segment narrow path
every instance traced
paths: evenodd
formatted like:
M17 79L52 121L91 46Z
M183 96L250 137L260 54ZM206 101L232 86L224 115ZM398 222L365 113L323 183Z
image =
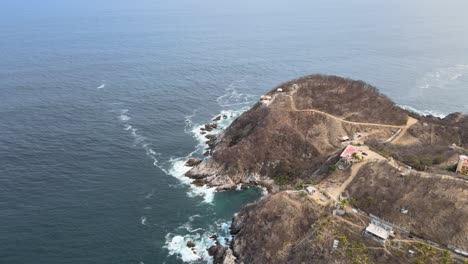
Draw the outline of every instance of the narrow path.
M352 165L351 170L351 174L339 187L326 189L328 193L335 201L339 201L339 197L346 189L356 176L358 172L363 165L367 163L367 161L363 161L365 162L356 163Z
M352 222L344 218L339 216L335 216L335 217L337 220L338 221L344 222L359 229L360 229L360 230L365 228L365 225L360 225Z
M297 109L293 95L297 92L297 88L289 94L283 93L274 93L271 100L268 105L271 105L275 100L277 96L286 96L290 98L291 106L291 111L298 112L308 112L321 114L333 119L341 122L355 125L372 126L390 128L396 128L401 129L398 136L390 141L395 142L405 135L408 128L418 122L418 120L408 116L408 122L404 125L393 125L374 123L361 122L357 122L349 121L339 117L330 114L316 109Z
M395 143L399 141L406 133L409 128L418 122L418 120L412 117L408 116L408 119L406 124L399 133L396 137L389 141L392 143Z
M295 102L292 95L284 95L289 97L291 101L291 107L292 111L299 112L312 112L321 114L326 116L344 123L354 124L355 125L376 126L381 127L396 128L400 128L402 129L406 127L406 125L402 126L394 125L381 124L377 123L356 122L345 120L343 119L330 114L319 110L313 109L297 109Z
M467 181L461 178L458 178L454 176L442 174L432 173L420 171L421 172L418 172L410 175L412 175L417 176L423 178L431 178L438 179L456 181L465 182Z

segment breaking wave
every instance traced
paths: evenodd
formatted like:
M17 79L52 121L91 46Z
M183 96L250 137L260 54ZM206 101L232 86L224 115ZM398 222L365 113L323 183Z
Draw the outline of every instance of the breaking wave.
M416 113L423 116L428 116L430 115L436 117L443 118L447 116L447 115L438 111L430 110L419 110L410 106L402 105L397 105L403 109Z
M227 93L217 98L216 100L219 105L223 107L230 107L235 106L250 105L254 103L257 99L257 96L250 94L239 93L236 88L238 86L243 83L245 82L243 81L238 81L231 83L227 89L226 88Z
M198 143L195 150L189 156L195 153L199 154L203 154L204 150L207 146L206 141L207 141L206 136L209 135L213 135L221 133L224 129L228 127L232 122L244 112L249 109L247 106L235 111L231 110L225 110L221 111L218 115L213 116L213 120L216 117L221 116L221 119L217 123L218 127L209 132L202 134L200 129L205 126L202 124L194 124L191 118L194 116L187 116L185 122L186 124L185 129L186 133L192 134L191 135Z
M217 234L217 240L221 246L227 245L231 239L230 231L229 228L231 223L221 220L217 221L206 229L201 228L193 229L192 225L195 217L200 217L196 214L195 216L191 216L187 222L177 228L177 230L188 232L188 234L183 235L179 235L172 233L168 233L165 237L166 240L164 248L168 250L170 256L175 256L184 262L192 263L201 261L208 263L212 262L212 257L209 256L207 249L216 244L216 240L210 238L213 234ZM190 248L186 245L190 241L194 243L196 247Z
M190 184L193 180L183 175L190 170L190 167L185 166L185 164L187 157L177 158L168 160L171 164L171 167L168 172L168 174L176 178L183 184L189 186L189 190L187 194L190 197L202 197L205 203L212 203L214 198L215 192L215 188L210 188L205 186L201 187Z
M158 159L161 154L157 152L153 149L152 144L147 138L137 133L138 129L133 126L130 122L131 118L128 113L129 111L128 109L124 109L120 111L119 119L124 125L124 130L129 131L134 139L134 146L138 146L142 148L145 152L147 156L153 160L153 165L157 167L167 174L167 170L160 164Z
M103 83L104 84L102 84L95 89L102 89L107 85Z
M211 263L213 258L208 255L207 249L217 243L209 237L213 234L217 234L219 243L226 246L231 238L229 229L231 222L224 220L219 220L207 228L194 228L194 221L202 216L198 215L194 215L189 217L188 221L172 232L167 234L165 238L166 240L164 248L168 250L170 256L175 256L184 262L191 263L201 263L199 262ZM185 117L185 132L191 135L198 142L195 150L186 157L176 158L170 160L171 166L169 170L169 174L179 179L181 183L191 186L187 194L190 197L202 196L205 203L212 203L215 195L215 188L201 187L191 185L191 180L183 175L191 168L185 166L186 159L197 155L201 156L205 150L206 146L206 140L205 136L208 134L219 134L235 120L239 116L248 109L245 107L236 111L222 111L212 118L222 117L217 122L218 127L212 131L202 134L200 129L205 125L196 124L192 119L195 117L195 113ZM195 242L195 248L186 247L189 241ZM195 224L197 226L205 226L200 224Z
M195 125L191 119L195 116L195 112L185 118L185 132L191 134L196 140L198 144L193 151L184 157L171 158L166 161L160 162L160 158L161 154L155 151L151 142L145 137L139 134L138 131L131 122L131 117L128 109L124 109L120 110L119 120L124 124L123 130L128 131L134 139L134 146L139 146L145 151L146 155L153 160L153 164L166 174L178 179L182 185L189 187L187 194L190 197L202 197L204 203L212 204L215 194L215 188L204 186L201 187L191 184L193 180L183 175L192 168L185 166L185 162L191 157L196 156L201 156L207 146L205 136L208 135L221 133L226 127L230 125L232 121L245 111L246 107L237 111L222 111L217 115L213 117L222 116L218 122L217 120L218 127L204 135L202 134L200 129L204 125ZM150 198L151 194L145 198Z
M192 136L197 142L195 149L185 157L172 158L168 161L170 165L168 170L168 174L178 179L183 184L190 187L187 193L188 197L202 197L204 203L212 203L215 195L215 188L211 188L206 186L199 187L191 184L193 180L183 175L190 170L190 167L184 166L187 160L192 157L201 157L207 146L206 142L207 140L205 136L210 135L219 134L237 118L241 114L247 109L245 108L242 109L237 111L222 111L217 115L212 118L221 117L217 123L218 127L209 132L202 134L200 128L204 127L204 125L198 125L193 123L192 119L195 115L195 113L185 117L185 132L192 135Z
M190 197L201 197L203 202L207 204L212 204L215 196L215 188L211 188L206 186L201 187L191 184L193 180L183 175L191 168L184 165L190 157L202 157L204 151L207 146L205 136L209 134L219 134L235 120L239 116L249 108L245 105L242 109L235 111L224 110L212 118L222 117L216 122L219 127L203 135L201 129L204 125L192 121L196 115L196 111L185 117L185 132L193 137L197 143L193 151L184 157L171 158L163 162L164 166L159 162L160 154L154 150L153 146L149 139L138 133L138 129L131 123L132 119L128 109L120 110L119 120L123 123L123 130L128 132L134 139L134 145L143 148L147 156L153 159L153 164L166 174L178 179L181 185L188 187L187 195ZM181 261L190 263L211 262L212 260L207 251L208 248L218 243L222 245L227 245L231 238L229 227L232 221L219 219L208 227L202 229L205 225L202 220L196 220L203 217L199 215L194 215L189 217L188 221L172 232L168 233L165 237L165 247L168 251L169 256L175 256ZM227 102L233 100L240 103L247 102L242 95L236 99L235 90L230 98L225 97L223 102ZM141 215L140 222L141 225L147 225L147 218ZM150 191L152 192L145 195L145 199L150 199L155 190ZM195 247L189 248L186 243L190 241L194 242ZM217 240L210 238L213 234L217 234ZM146 210L152 207L145 207Z

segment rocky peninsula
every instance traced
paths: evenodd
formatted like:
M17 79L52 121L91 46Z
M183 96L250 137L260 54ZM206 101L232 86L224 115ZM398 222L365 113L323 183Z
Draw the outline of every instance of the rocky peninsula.
M245 207L234 217L231 229L233 237L229 247L217 246L210 249L216 263L459 263L467 263L468 249L468 201L467 176L457 171L458 160L468 153L468 116L456 112L442 119L430 116L424 116L402 109L375 88L363 82L334 76L310 75L281 84L261 97L253 107L239 117L219 135L207 135L208 147L205 160L191 160L187 164L194 167L185 175L193 179L194 184L215 187L220 191L242 187L261 186L268 189L269 194L258 202ZM207 125L202 132L213 129L213 125Z

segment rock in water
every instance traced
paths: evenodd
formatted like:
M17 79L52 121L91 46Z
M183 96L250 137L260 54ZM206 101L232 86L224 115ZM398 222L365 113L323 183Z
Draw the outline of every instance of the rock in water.
M196 246L194 242L191 240L189 241L188 241L186 245L188 246L186 247L193 248Z
M202 129L208 131L210 131L208 132L212 131L212 130L217 128L219 126L215 123L211 124L205 124L204 128Z
M212 246L207 250L209 255L213 257L213 263L216 264L221 264L225 263L224 261L225 257L226 247L221 246L217 245L219 246Z
M185 166L192 167L196 166L202 162L202 160L197 158L190 158L185 164Z

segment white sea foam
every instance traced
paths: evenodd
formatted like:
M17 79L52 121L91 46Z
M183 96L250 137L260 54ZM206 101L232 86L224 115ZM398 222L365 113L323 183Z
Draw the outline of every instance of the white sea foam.
M189 220L190 222L194 221L195 218L199 218L202 217L198 214L196 214L191 216L190 215Z
M418 83L418 87L425 90L430 89L444 90L453 89L458 89L458 85L452 85L462 81L461 78L468 75L468 65L464 64L458 64L453 66L439 68L433 71L427 73L420 79Z
M220 245L227 245L232 237L231 237L229 228L232 223L229 221L219 220L213 225L207 228L194 228L192 224L195 219L202 216L198 215L189 216L189 220L171 233L166 234L166 242L164 247L169 251L169 255L174 255L184 262L189 263L201 263L199 262L212 263L212 258L207 254L207 249L215 244L215 241L209 238L212 234L216 234ZM168 161L171 165L168 170L168 174L176 178L183 184L189 186L188 196L193 197L203 197L204 203L213 203L215 192L215 188L201 187L191 185L192 180L183 175L191 168L184 165L186 160L194 155L201 155L207 146L206 142L207 140L205 136L208 134L219 134L226 128L240 115L247 110L248 106L236 111L221 111L220 114L213 116L213 119L221 114L221 119L215 123L219 126L212 131L202 135L200 129L205 125L195 124L192 120L196 113L185 117L185 132L190 134L196 139L198 143L194 151L185 157L172 158ZM195 251L187 247L187 241L193 241L195 244ZM227 117L225 120L223 116Z
M126 114L128 113L128 109L124 109L120 111L122 112L121 113L119 117L119 118L122 122L126 122L130 120L130 117Z
M431 115L436 117L443 118L447 115L437 111L431 110L419 110L414 108L410 106L403 105L399 105L401 108L418 114L423 116L427 116Z
M151 192L145 195L145 199L149 199L150 198L154 195L155 191L156 190L152 189Z
M202 135L200 129L203 125L197 125L192 122L195 112L185 118L185 131L193 136L198 142L195 150L185 157L172 158L167 161L169 168L167 169L160 165L158 159L160 155L153 147L149 139L139 134L138 129L131 122L131 116L128 109L124 109L120 111L119 118L124 125L124 130L129 132L134 139L134 145L139 146L144 149L147 156L152 158L155 166L159 168L165 173L178 179L180 183L189 187L187 195L191 197L202 197L204 203L213 203L215 192L215 188L210 188L206 186L200 187L191 184L192 180L184 175L191 168L184 165L186 160L194 155L202 154L207 145L205 135ZM218 241L224 246L231 237L229 231L230 222L218 222L208 228L194 228L191 223L201 215L194 215L189 217L189 221L173 232L166 235L166 243L164 247L168 249L170 255L175 255L184 262L211 262L212 258L208 254L207 249L216 243L209 237L215 232L218 236ZM217 123L219 127L207 134L216 134L220 133L248 107L235 111L221 111L220 115L213 116L226 116L226 120L222 117ZM188 248L186 244L191 240L196 244L194 250ZM147 218L143 215L140 220L142 225L147 225ZM153 191L145 196L146 199L150 198L153 194ZM145 211L151 209L151 207L144 207Z
M218 115L213 116L212 119L216 117L221 116L220 120L216 122L218 124L217 128L205 134L202 134L200 129L205 125L194 125L190 118L187 118L186 125L187 123L186 131L191 134L196 139L198 143L195 150L186 157L181 159L172 160L173 169L174 169L180 173L176 173L176 174L179 179L184 174L191 168L184 166L185 160L196 153L201 155L205 150L207 146L206 141L206 135L212 135L221 133L224 129L228 127L232 122L244 112L249 108L245 107L241 109L236 111L226 110L221 111ZM192 186L192 187L188 194L191 197L199 196L203 196L205 202L211 203L214 197L215 192L215 188L209 188L205 186L201 187L196 186ZM181 174L181 176L177 175L177 174ZM187 181L184 178L183 181Z
M212 131L202 134L200 129L205 125L194 125L192 119L195 115L195 113L185 117L185 129L186 133L190 133L197 141L198 143L194 151L190 153L185 157L172 158L169 160L170 166L167 172L170 175L178 179L181 183L190 187L189 191L186 193L190 197L202 197L205 203L212 203L215 195L215 188L211 188L206 186L199 187L191 184L193 180L183 175L192 168L185 166L187 159L197 154L201 156L207 147L206 140L207 142L206 135L220 134L225 128L231 124L233 120L246 110L248 108L244 108L237 111L222 111L217 115L212 117L214 118L221 115L221 119L217 123L218 127ZM222 117L226 115L226 119Z
M268 191L266 187L261 187L262 198L263 197L264 197L268 195Z
M107 85L105 84L101 84L101 85L96 88L98 89L102 89Z
M176 255L184 262L193 262L203 258L203 255L199 255L190 248L187 247L187 242L193 239L197 240L199 243L200 236L195 237L175 235L170 234L166 235L166 241L167 241L165 246L168 250L170 255ZM202 248L201 254L205 253ZM198 249L197 245L195 248Z
M124 125L124 130L126 131L130 131L130 133L134 139L134 144L135 146L139 146L144 150L145 150L146 155L152 159L153 160L153 164L167 174L168 173L166 169L161 165L160 166L158 158L161 155L153 149L152 143L145 137L137 133L138 129L131 125L130 122L131 118L129 114L129 110L128 109L124 109L120 111L119 119Z
M164 247L169 250L169 255L174 255L184 262L189 263L200 262L211 263L213 258L208 255L207 249L215 244L215 241L209 238L212 234L216 234L218 240L221 245L227 245L231 239L230 231L229 228L232 223L220 220L216 221L208 230L200 229L202 228L192 230L186 226L190 227L193 220L189 218L189 221L181 226L173 233L167 234L165 238L166 240ZM194 250L186 246L189 241L195 242L195 246ZM183 231L188 230L189 234L183 234L179 231Z
M184 131L187 133L193 125L192 118L196 116L196 111L194 111L191 115L185 116L185 124Z
M186 123L190 123L192 125L189 127L187 127L187 133L191 133L193 137L197 140L198 144L196 148L195 152L202 155L204 151L207 146L206 141L207 141L206 136L209 135L219 134L226 128L238 117L249 108L245 107L237 111L225 110L221 111L218 115L213 116L213 118L220 116L224 116L228 117L225 119L222 117L217 123L218 127L215 129L209 132L206 131L206 134L202 134L200 129L205 126L203 124L199 125L195 125L190 122L192 121L186 121Z
M225 107L229 107L243 105L249 105L253 103L257 100L257 96L250 94L239 93L237 89L235 89L244 83L243 79L242 81L237 81L230 84L228 88L226 90L227 93L217 98L216 100L220 106Z
M170 159L171 167L168 171L168 175L169 174L177 178L181 183L186 185L190 187L190 188L187 194L190 197L202 197L205 203L212 203L215 195L215 188L210 188L206 186L199 187L191 184L193 180L183 175L190 170L190 167L185 166L185 164L187 157L182 158Z

